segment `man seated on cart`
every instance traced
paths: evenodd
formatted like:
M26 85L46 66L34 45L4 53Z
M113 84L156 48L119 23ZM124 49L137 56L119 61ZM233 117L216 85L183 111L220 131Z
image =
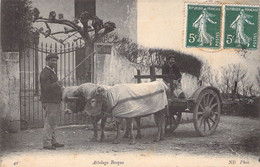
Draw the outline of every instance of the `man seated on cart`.
M162 67L162 71L163 79L170 88L170 93L168 96L168 98L172 99L173 98L185 98L185 95L183 91L182 92L181 79L182 75L181 74L179 68L176 63L174 55L168 55L165 63Z

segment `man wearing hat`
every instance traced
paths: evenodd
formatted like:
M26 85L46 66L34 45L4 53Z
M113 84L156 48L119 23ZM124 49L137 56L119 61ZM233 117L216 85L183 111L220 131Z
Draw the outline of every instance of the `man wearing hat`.
M181 89L181 77L182 77L178 66L177 66L174 55L170 55L168 56L167 56L165 64L162 67L163 80L165 81L170 88L171 91L170 96L171 97L175 96L176 97L184 98L185 97L184 93Z
M44 111L45 110L46 114L44 124L43 145L43 149L47 149L54 150L58 147L62 147L65 145L61 144L60 144L56 141L55 132L59 118L59 113L61 108L62 92L62 88L63 86L61 81L59 81L56 73L54 69L57 67L57 62L58 58L57 54L52 53L46 56L46 67L42 70L40 74L41 94L41 100Z

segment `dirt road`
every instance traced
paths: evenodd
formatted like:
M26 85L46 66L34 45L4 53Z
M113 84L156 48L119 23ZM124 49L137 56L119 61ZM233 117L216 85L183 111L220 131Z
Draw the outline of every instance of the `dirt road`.
M157 128L148 128L142 129L143 139L138 139L136 145L128 145L128 139L122 139L121 144L112 144L114 138L117 132L113 131L105 131L106 139L103 143L97 142L89 142L93 134L92 131L87 129L86 126L78 127L60 128L57 132L58 139L65 144L65 147L55 151L56 152L76 152L78 153L83 152L89 154L99 153L114 154L119 155L125 153L141 152L141 154L149 153L182 155L186 153L190 155L230 156L245 157L260 157L260 121L256 118L246 118L230 116L222 116L218 127L215 133L208 137L199 137L194 128L192 123L186 124L180 124L173 134L166 136L165 140L157 143L152 142ZM1 153L2 157L6 156L13 153L16 154L37 152L41 151L47 153L50 151L42 150L42 129L34 129L12 134L6 134L5 138L6 146L6 151Z

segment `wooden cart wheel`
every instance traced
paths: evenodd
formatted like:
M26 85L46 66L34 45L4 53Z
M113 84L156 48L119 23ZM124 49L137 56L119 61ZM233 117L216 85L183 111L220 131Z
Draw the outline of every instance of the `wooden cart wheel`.
M210 89L206 88L208 89L203 90L198 97L198 98L193 110L193 120L194 126L196 130L199 134L201 136L208 136L214 133L220 120L221 108L221 100L218 94L215 90Z
M166 133L171 133L177 128L180 123L182 114L181 112L172 112L174 113L170 113L169 116L166 117L165 129Z

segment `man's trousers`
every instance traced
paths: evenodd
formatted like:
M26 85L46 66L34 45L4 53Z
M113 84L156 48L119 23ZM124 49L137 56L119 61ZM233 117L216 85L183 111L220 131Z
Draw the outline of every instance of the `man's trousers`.
M57 126L57 124L59 120L59 116L61 108L61 103L43 103L43 109L45 110L46 114L44 124L43 141L43 146L50 146L53 144L57 143L55 134L55 130Z

